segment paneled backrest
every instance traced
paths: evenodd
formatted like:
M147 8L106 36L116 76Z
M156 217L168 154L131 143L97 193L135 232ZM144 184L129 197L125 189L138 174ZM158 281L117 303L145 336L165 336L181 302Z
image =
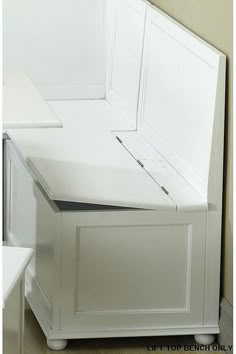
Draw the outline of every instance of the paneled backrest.
M108 59L108 68L107 89L106 98L115 108L127 118L131 127L135 129L137 122L137 110L140 81L140 74L142 59L144 33L146 9L146 4L143 0L108 0L109 11L111 12L111 1L113 2L113 17L111 29L111 34Z
M225 56L157 9L150 6L147 11L142 77L139 107L139 130L151 143L184 177L205 199L209 201L209 192L208 194L210 168L218 176L211 176L217 180L219 189L223 168L222 164L223 142L225 60ZM220 162L213 162L215 153Z

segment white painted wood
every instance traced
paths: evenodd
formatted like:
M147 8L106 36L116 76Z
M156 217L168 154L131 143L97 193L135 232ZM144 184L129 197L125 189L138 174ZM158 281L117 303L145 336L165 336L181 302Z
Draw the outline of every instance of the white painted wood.
M10 68L6 71L4 76L3 91L3 128L15 128L37 128L62 127L62 124L55 113L40 95L31 80L22 72L17 69Z
M191 259L192 235L188 225L168 226L126 226L96 227L81 227L78 224L75 244L77 261L75 268L76 279L73 287L76 291L75 304L76 316L82 316L88 314L93 315L120 314L131 314L151 312L162 313L183 313L189 311L190 278L189 278ZM163 268L166 274L171 274L168 280L163 276ZM140 290L140 279L137 274L144 279ZM169 259L175 260L170 263ZM151 260L146 263L147 259Z
M224 105L224 96L219 97L217 90L219 86L224 88L224 81L221 77L225 75L225 66L220 64L221 60L225 62L225 56L170 18L154 7L148 7L147 18L144 55L144 60L139 111L139 128L149 141L186 179L205 200L208 196L209 176L214 119L216 118L216 105L220 104L220 110ZM223 113L220 118L223 123Z
M56 251L55 243L57 239L56 229L58 215L52 209L50 205L34 183L32 178L29 174L10 144L6 144L6 167L8 179L6 185L7 208L6 213L6 235L9 243L19 247L31 247L34 251L34 255L26 273L26 280L31 287L31 293L37 292L41 302L45 303L45 312L44 314L48 321L52 321L53 312L52 303L54 300L54 293L57 289L56 284L51 281L57 279L54 267L54 262Z
M61 323L62 329L71 330L75 327L81 331L87 330L121 330L135 328L150 328L174 326L182 326L186 324L199 325L203 323L204 256L205 239L204 226L205 213L171 213L144 211L129 212L83 213L63 213L62 256L62 262L66 261L67 266L62 264L62 311ZM70 262L67 261L70 254Z
M44 98L55 99L69 99L74 98L79 99L85 97L84 88L87 92L87 98L105 98L105 0L72 0L68 1L64 0L51 0L47 2L40 0L33 2L29 0L22 0L20 4L12 0L3 3L4 22L3 27L4 37L3 41L4 63L12 60L21 65L30 78L34 81Z
M207 228L207 241L206 245L207 249L206 258L206 274L205 281L207 285L210 280L212 284L212 287L205 286L205 323L209 325L218 321L219 317L220 285L220 278L221 242L222 214L223 171L224 122L223 118L224 116L225 78L225 57L221 57L217 89L217 98L216 102L214 123L212 140L209 178L208 189L208 201L211 211L208 215ZM213 260L210 254L211 252L215 255Z
M114 5L111 40L108 66L106 99L125 117L134 129L136 129L137 123L137 112L142 56L146 9L146 3L141 0L115 0Z
M217 51L158 10L140 0L112 0L105 9L114 16L107 20L108 26L113 26L110 39L107 96L107 100L49 102L63 123L63 129L8 131L13 142L7 142L7 239L14 245L31 243L38 253L38 263L31 265L26 275L26 288L27 298L48 340L76 338L181 334L210 335L218 333L219 303L221 208L222 191L225 57ZM156 210L71 211L60 212L51 199L92 203L151 208ZM138 132L129 130L135 130L137 113L139 117ZM144 162L144 169L136 163L136 158ZM148 10L144 39L144 29L146 6ZM22 233L28 223L30 232ZM142 76L140 96L139 83L141 70ZM160 187L168 189L168 197ZM116 138L116 134L122 141L121 145ZM50 96L55 97L52 89Z
M105 100L65 100L55 101L51 100L53 101L48 101L49 106L55 111L60 120L65 122L69 119L73 117L74 120L78 121L80 128L79 130L83 129L86 127L90 130L102 130L117 131L132 130L132 128L124 117L115 110L112 105Z
M105 0L106 2L106 47L106 68L108 68L109 63L110 55L112 51L112 43L114 24L115 15L116 5L116 0ZM108 71L107 69L106 76L108 76Z
M194 336L196 342L199 344L206 346L213 344L215 341L215 335L209 334L199 334Z
M47 345L49 349L56 351L60 351L66 348L68 341L63 339L57 339L55 340L47 339Z
M115 135L120 137L124 146L133 156L144 164L144 168L160 186L163 186L168 191L171 198L177 205L177 210L185 211L202 210L207 210L208 204L193 188L163 156L141 135L137 132L114 132Z
M70 84L63 85L57 84L59 85L39 84L37 87L39 91L46 100L79 100L88 99L99 100L104 98L105 86L100 84L90 84L82 86L83 85L68 85Z
M68 339L81 338L79 339L98 338L130 337L157 336L169 336L192 335L196 333L205 334L209 333L214 333L219 334L219 327L189 326L177 328L169 326L165 328L141 329L142 330L136 329L126 329L126 328L119 330L111 331L105 330L107 331L88 331L82 332L74 331L67 331L53 332L55 331L48 332L48 336L55 338L60 338L64 339L65 337Z
M60 277L51 274L53 283L55 288L54 299L52 303L52 312L59 311L62 321L68 321L64 329L59 323L55 324L47 321L45 314L46 303L39 294L45 290L40 288L42 285L27 276L27 299L34 310L47 338L52 339L83 338L94 336L103 337L115 336L164 334L203 333L207 330L211 333L217 333L218 327L203 327L203 302L204 282L205 232L204 234L206 213L202 212L198 213L194 212L190 213L149 211L126 211L118 212L96 212L62 213L62 223L58 230L63 230L55 242L60 249L52 259L59 266L54 268ZM172 255L170 265L172 267L173 258L177 260L176 267L184 262L180 256L184 250L176 240L186 240L186 235L178 234L177 230L188 230L188 224L192 235L191 249L188 266L188 279L191 279L191 287L186 302L190 308L190 312L182 309L175 309L176 301L175 297L168 299L173 302L168 311L163 311L162 301L166 301L163 297L159 304L161 309L150 309L140 307L136 314L134 309L126 310L126 314L119 311L94 313L93 326L87 324L86 318L92 314L86 313L81 317L75 315L76 294L73 283L76 279L74 275L77 268L76 237L78 233L78 225L82 230L87 230L88 234L84 240L85 246L92 242L91 252L99 252L99 247L94 247L94 243L105 237L105 242L100 242L104 245L110 243L110 252L113 248L106 235L110 230L124 230L133 229L133 234L128 232L127 237L131 237L126 249L133 256L135 243L137 250L150 247L145 241L145 235L142 236L142 229L150 230L150 234L147 233L147 237L162 237L162 231L159 235L154 230L159 227L167 233L168 237L173 237L173 241L168 243L174 245L174 251L179 250ZM157 257L150 257L148 262L143 263L146 269L150 267L150 276L153 272L153 261L157 265L161 260ZM33 192L38 204L42 198L46 200L36 185ZM168 278L175 290L177 285L175 281L171 281L171 274L166 278L166 272L156 272L160 277L164 276L165 282ZM113 266L113 257L109 258L107 252L106 257L111 263L110 270L119 272L119 268ZM39 217L37 225L37 233L41 228L41 222L46 225L44 217ZM13 164L21 163L12 152L11 158ZM18 205L22 205L25 200L25 195L18 199ZM119 233L121 238L120 246L124 247L123 232ZM35 211L32 207L28 214L33 219ZM101 232L96 238L94 232L96 228L106 233ZM139 292L144 291L141 281ZM164 247L165 242L161 242L159 247ZM21 217L23 226L26 218ZM108 281L109 277L105 276L103 281ZM32 291L36 284L38 288L36 291ZM56 292L58 281L61 285ZM59 226L61 218L56 218ZM132 275L131 268L126 273ZM78 326L78 321L82 322L83 326ZM39 232L38 237L39 245L41 237ZM124 306L124 299L119 305ZM45 208L53 208L49 205L44 207ZM125 274L121 267L120 273ZM162 262L167 262L161 256ZM158 298L153 300L158 304ZM11 154L10 148L6 153ZM137 316L141 318L137 323ZM8 240L11 235L7 233ZM71 287L68 282L73 282ZM141 327L136 324L141 322ZM26 194L26 188L22 189ZM157 287L156 282L152 286ZM160 324L157 329L158 320ZM130 260L132 266L132 256ZM90 262L92 267L94 262ZM122 279L121 275L117 279ZM116 246L114 255L116 255Z
M97 204L139 208L158 209L162 208L172 210L176 210L176 205L150 177L145 172L142 168L126 151L109 131L97 130L93 131L85 126L91 122L86 122L81 131L79 122L71 117L64 124L64 130L37 131L29 130L21 131L19 135L17 131L9 131L10 136L16 147L18 147L39 182L44 188L50 199ZM99 123L95 121L93 128Z
M31 258L32 258L33 252L31 249L24 248L6 247L4 246L2 250L3 260L3 290L2 294L3 298L3 308L4 308L7 300L11 293L11 292L19 280L21 280L24 275L25 270Z
M9 354L14 353L19 354L23 354L24 350L24 345L23 341L24 335L24 276L25 270L32 256L33 252L31 249L10 247L6 247L4 246L2 250L3 262L3 338L3 348L4 354Z

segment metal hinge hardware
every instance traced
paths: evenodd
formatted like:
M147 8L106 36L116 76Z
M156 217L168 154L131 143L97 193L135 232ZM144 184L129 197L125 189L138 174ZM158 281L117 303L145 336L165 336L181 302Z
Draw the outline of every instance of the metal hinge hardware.
M161 187L164 192L168 195L169 195L169 191L163 186Z
M139 160L137 160L138 164L143 168L144 168L144 164Z
M116 139L122 144L123 143L121 139L117 136L116 135Z

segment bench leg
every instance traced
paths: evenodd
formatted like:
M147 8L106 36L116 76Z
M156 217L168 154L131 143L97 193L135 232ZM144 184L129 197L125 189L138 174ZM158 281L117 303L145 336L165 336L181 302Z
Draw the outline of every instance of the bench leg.
M210 345L214 343L215 339L215 335L209 334L202 334L198 335L195 335L194 338L197 343L203 345Z
M65 349L68 343L68 340L62 339L47 339L47 344L48 348L55 351L59 351Z

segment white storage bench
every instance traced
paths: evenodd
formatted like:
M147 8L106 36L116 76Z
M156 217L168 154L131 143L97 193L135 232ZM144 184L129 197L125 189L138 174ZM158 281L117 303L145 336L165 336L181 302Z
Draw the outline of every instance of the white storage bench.
M63 123L63 129L9 130L6 155L7 238L9 243L34 248L35 254L26 275L26 296L46 336L49 348L62 349L70 338L91 338L125 336L192 335L201 343L211 343L218 332L221 232L224 118L225 56L154 7L141 0L109 0L107 4L109 41L106 98L48 102Z

